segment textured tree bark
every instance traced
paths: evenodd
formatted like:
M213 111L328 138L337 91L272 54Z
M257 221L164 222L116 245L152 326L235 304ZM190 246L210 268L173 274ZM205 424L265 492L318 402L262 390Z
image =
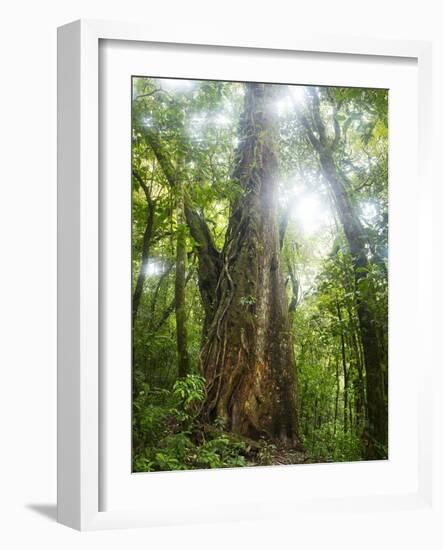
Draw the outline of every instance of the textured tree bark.
M185 216L191 235L197 244L198 268L198 281L199 289L205 314L202 330L202 339L204 339L214 315L216 304L216 295L217 285L221 270L221 256L214 244L213 239L206 222L201 214L200 214L185 201Z
M266 436L294 448L298 443L296 381L295 364L286 293L281 271L279 232L277 216L277 161L274 149L275 129L269 106L271 87L261 84L246 84L244 109L239 130L240 143L237 153L237 163L233 176L243 189L243 196L233 205L221 261L221 271L216 287L215 306L200 353L201 370L207 382L203 417L209 421L217 417L224 419L228 430L253 438Z
M185 293L186 281L186 236L184 222L183 190L181 186L177 207L177 222L178 224L176 246L176 266L175 289L176 336L177 343L178 363L178 377L184 377L190 372L189 363L186 309L186 297Z

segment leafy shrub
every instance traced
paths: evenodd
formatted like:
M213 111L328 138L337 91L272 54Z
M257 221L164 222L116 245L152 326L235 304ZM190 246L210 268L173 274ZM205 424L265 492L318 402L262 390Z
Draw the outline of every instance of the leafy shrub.
M349 431L345 433L342 428L338 429L334 435L334 427L332 422L321 424L321 427L315 429L313 433L303 439L303 445L308 455L315 460L329 462L341 462L361 460L362 456L361 439L353 432Z
M257 454L257 461L259 465L269 465L273 464L274 457L277 450L277 448L275 445L264 440L261 445L259 450Z
M242 466L246 466L246 459L241 453L245 453L246 446L243 442L235 441L224 434L221 434L210 440L200 447L197 459L197 463L202 467L216 468Z
M199 410L205 396L203 379L196 375L189 375L184 379L177 380L171 390L154 390L145 385L144 388L134 400L133 417L134 448L133 469L138 472L179 470L203 468L218 468L248 465L245 456L246 446L244 442L235 440L220 432L225 426L224 419L217 419L214 425L216 430L205 437L203 442L196 443L193 433L201 429L197 418Z
M192 412L198 404L202 403L204 396L204 379L200 376L191 374L184 379L180 379L176 381L173 387L172 394L179 400L179 404L186 412Z

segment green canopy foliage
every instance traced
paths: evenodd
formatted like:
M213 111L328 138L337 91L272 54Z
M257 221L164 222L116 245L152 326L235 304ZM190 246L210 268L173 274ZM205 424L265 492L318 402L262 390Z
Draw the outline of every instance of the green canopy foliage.
M215 250L222 251L233 206L245 192L233 178L239 139L238 128L244 102L244 84L235 82L191 81L133 77L132 140L132 260L133 290L141 289L133 324L133 467L135 471L172 470L304 462L364 460L368 431L368 402L364 346L358 309L363 303L369 312L382 359L381 366L387 407L388 288L387 283L388 237L388 98L387 90L324 87L320 88L271 85L275 90L274 115L278 122L277 148L279 161L278 213L281 232L281 260L290 313L298 383L299 430L303 448L297 452L284 451L272 440L251 441L231 433L219 418L210 426L202 426L199 413L205 398L205 382L199 367L199 356L206 309L202 302L199 256L209 239ZM365 267L356 267L335 197L308 133L309 127L315 140L333 143L333 163L364 236ZM185 303L187 348L190 363L187 377L178 378L176 295L176 253L180 235L186 251ZM387 456L387 448L377 441L381 456ZM186 219L180 214L180 203L187 209ZM252 298L244 295L244 304L247 308Z

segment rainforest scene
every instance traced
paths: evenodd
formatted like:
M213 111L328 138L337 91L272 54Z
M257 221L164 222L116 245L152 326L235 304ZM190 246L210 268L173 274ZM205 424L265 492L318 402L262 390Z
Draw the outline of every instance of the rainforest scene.
M388 91L384 89L132 77L132 470L142 472L375 460L388 459Z

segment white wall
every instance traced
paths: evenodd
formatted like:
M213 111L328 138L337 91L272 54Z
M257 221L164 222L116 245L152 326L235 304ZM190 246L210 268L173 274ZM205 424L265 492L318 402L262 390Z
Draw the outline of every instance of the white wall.
M1 515L0 542L3 548L94 548L99 544L108 548L129 548L149 545L151 549L188 548L336 548L383 549L392 547L433 549L442 547L443 535L436 518L443 517L441 507L430 513L405 512L379 516L315 517L300 523L295 516L292 525L272 523L227 525L80 534L58 525L45 516L55 514L56 346L56 27L79 17L154 22L161 27L184 25L190 30L202 25L224 27L227 36L252 26L263 30L263 34L297 33L297 29L312 26L313 31L336 34L425 39L435 40L435 97L442 98L443 66L442 17L438 10L439 0L391 2L384 0L313 0L301 3L294 0L273 0L268 2L229 0L217 1L181 0L105 0L17 1L2 5L1 19L0 152L0 241L1 245L0 292L1 327L0 332L0 419L2 446L0 453L0 499ZM437 249L442 250L443 225L438 208L443 195L437 184L435 199ZM435 126L443 124L441 109L435 101ZM441 419L440 390L436 383L436 411ZM436 132L435 148L443 152L441 136ZM442 299L435 292L434 299L442 311ZM441 173L436 171L436 182L443 186ZM434 428L441 440L441 421ZM436 260L442 268L441 252ZM437 282L442 271L435 269ZM440 491L441 496L441 476L437 472Z

